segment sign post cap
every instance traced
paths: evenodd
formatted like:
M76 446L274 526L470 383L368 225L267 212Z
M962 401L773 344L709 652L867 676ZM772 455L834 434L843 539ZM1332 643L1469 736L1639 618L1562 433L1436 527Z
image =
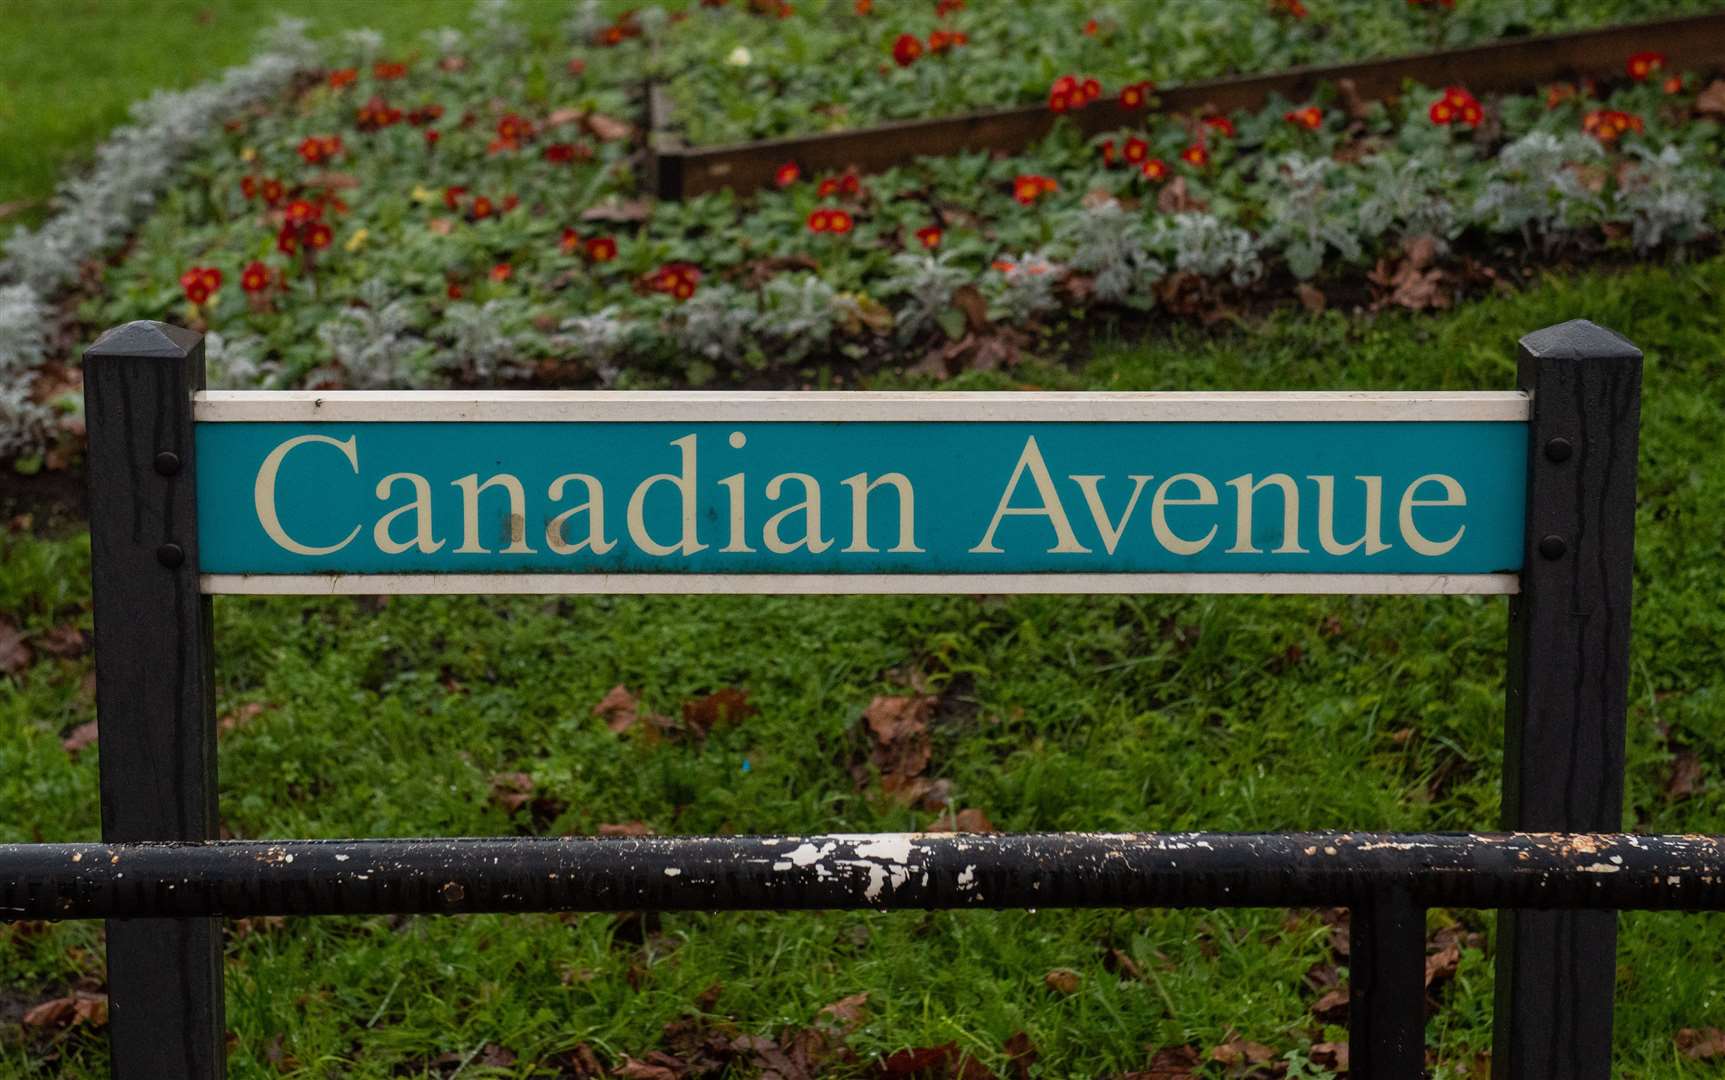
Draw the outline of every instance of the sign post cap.
M1532 357L1575 360L1611 358L1641 359L1641 350L1619 333L1584 319L1576 319L1536 331L1521 338L1520 345L1524 353Z
M190 329L156 321L137 320L109 330L96 340L85 352L86 357L119 357L181 359L187 358L202 340L202 335Z

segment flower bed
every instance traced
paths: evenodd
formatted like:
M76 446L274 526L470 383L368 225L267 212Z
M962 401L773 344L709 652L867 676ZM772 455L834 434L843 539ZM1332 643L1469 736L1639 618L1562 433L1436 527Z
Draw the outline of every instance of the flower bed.
M1047 101L1056 78L1076 71L1113 88L1147 79L1159 85L1242 72L1257 72L1446 48L1516 36L1718 9L1703 0L1598 0L1561 4L1460 0L1193 0L1182 3L1098 3L1093 0L840 0L762 3L751 0L704 0L681 18L618 17L602 4L590 4L570 28L592 51L618 53L668 81L673 115L687 142L697 146L865 127L894 119L938 116Z
M87 328L150 317L208 329L213 380L235 386L838 384L855 372L896 365L932 373L1007 364L1023 353L1058 354L1092 325L1170 315L1208 319L1267 302L1439 308L1540 260L1682 250L1722 224L1725 85L1658 69L1657 57L1629 58L1613 86L1554 86L1537 95L1502 97L1414 87L1397 102L1367 104L1334 93L1224 117L1143 115L1141 124L1090 139L1069 123L1024 155L931 158L875 176L803 176L788 162L775 189L744 201L723 193L663 205L638 197L632 170L641 136L617 117L631 115L630 70L562 50L523 48L495 3L476 33L443 36L415 58L386 53L362 34L327 49L322 67L267 105L257 96L211 106L185 144L179 181L157 199L121 261L102 270L88 264L79 318ZM39 327L43 299L130 221L130 203L96 236L59 223L11 245L4 274L36 285L0 293L0 326ZM77 374L50 367L28 379L42 344L0 336L19 410L6 430L28 467L77 431L75 412L54 417L48 398L75 410ZM1123 87L1076 78L1049 93L1118 96Z

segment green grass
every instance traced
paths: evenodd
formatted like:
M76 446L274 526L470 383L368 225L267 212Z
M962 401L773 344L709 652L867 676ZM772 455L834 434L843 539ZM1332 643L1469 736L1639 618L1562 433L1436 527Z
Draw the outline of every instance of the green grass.
M641 818L663 833L898 830L931 821L855 785L849 766L866 752L857 719L872 695L898 690L914 669L945 693L930 771L1004 829L1468 829L1494 826L1500 781L1506 605L1500 600L1457 598L950 598L705 598L289 600L218 599L218 676L223 714L255 702L266 709L221 740L222 819L235 836L507 835L536 829L488 797L493 774L525 770L562 808L538 830L562 835ZM1189 1043L1206 1050L1234 1032L1299 1058L1316 1038L1344 1036L1311 1020L1307 968L1333 961L1321 921L1280 911L1041 913L673 915L641 940L612 916L297 919L229 941L228 1013L235 1077L435 1075L429 1059L499 1045L519 1056L513 1067L469 1065L462 1076L527 1076L583 1041L612 1062L662 1046L662 1028L685 1017L763 1034L808 1024L824 1004L866 990L870 1019L849 1041L859 1057L952 1041L1003 1073L1005 1040L1023 1029L1042 1053L1039 1076L1090 1077L1146 1067L1151 1048ZM1107 346L1087 370L1019 373L1050 388L1501 388L1512 384L1516 336L1582 314L1623 331L1647 350L1626 821L1639 830L1724 832L1725 508L1725 258L1698 264L1556 280L1436 318L1286 315L1214 335L1185 330L1148 344ZM99 833L94 752L70 759L59 740L91 714L86 659L46 659L0 685L0 840L88 840ZM1623 919L1615 1070L1634 1078L1718 1075L1678 1054L1675 1032L1725 1021L1725 919L1634 914ZM0 608L38 632L71 620L87 625L87 541L6 538ZM611 734L590 710L619 681L661 713L724 685L747 688L761 713L695 747ZM44 998L100 971L97 926L70 924L0 935L0 1006ZM1490 1042L1490 946L1468 950L1427 1029L1444 1077L1464 1077ZM6 1027L0 1010L0 1074L104 1075L106 1042L81 1031L51 1039ZM1704 777L1692 798L1665 794L1674 746L1698 753ZM1488 915L1434 911L1431 925L1490 931ZM1053 967L1079 972L1080 990L1067 997L1042 985ZM1144 974L1125 979L1104 967L1110 948L1128 953Z
M158 89L183 88L250 58L258 31L280 14L308 18L317 34L364 26L383 31L394 46L414 48L419 31L437 26L468 26L473 0L5 0L0 5L0 207L24 202L25 207L0 215L0 239L13 223L39 221L54 186L112 127L124 122L131 104ZM572 9L564 0L527 0L517 8L536 31L556 26Z

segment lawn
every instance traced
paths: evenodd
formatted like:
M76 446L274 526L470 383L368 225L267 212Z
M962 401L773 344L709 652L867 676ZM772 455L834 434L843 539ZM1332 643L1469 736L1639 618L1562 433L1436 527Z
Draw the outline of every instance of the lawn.
M1505 603L1461 598L734 598L217 600L223 825L237 837L567 834L641 822L661 833L865 831L927 827L937 815L883 795L858 720L875 696L933 693L931 779L950 781L951 810L976 809L1000 829L1492 828L1500 783ZM1312 1046L1344 1037L1311 1010L1344 962L1318 914L1277 911L1103 912L294 919L233 925L227 953L234 1076L579 1076L579 1046L614 1067L656 1051L755 1069L731 1040L739 1032L791 1041L832 1003L867 994L828 1070L858 1070L892 1051L951 1043L1004 1076L1021 1030L1040 1054L1035 1075L1089 1077L1146 1068L1155 1053L1244 1039L1270 1046L1292 1076L1327 1076ZM1583 315L1623 331L1647 350L1626 822L1644 832L1725 832L1725 710L1717 680L1725 664L1725 448L1717 386L1725 371L1725 259L1559 279L1438 317L1285 314L1208 333L1177 330L1142 344L1103 344L1087 367L960 378L963 388L1499 388L1513 384L1513 339L1550 322ZM87 627L87 541L14 532L4 540L0 609L22 620L39 657L0 683L0 840L86 840L98 834L95 751L68 752L62 741L92 716L88 660L58 627ZM1616 1071L1635 1078L1713 1075L1680 1053L1677 1032L1725 1021L1725 923L1713 916L1627 915L1620 954ZM102 977L97 925L17 926L0 936L0 1073L103 1076L106 1042L84 1026L58 1033L16 1027L22 1008ZM1460 945L1456 973L1435 983L1428 1035L1442 1077L1475 1076L1490 1037L1490 919L1477 912L1432 912L1433 946ZM684 704L734 686L759 710L701 739L645 721L619 735L593 709L617 683L640 696L640 712L679 717Z

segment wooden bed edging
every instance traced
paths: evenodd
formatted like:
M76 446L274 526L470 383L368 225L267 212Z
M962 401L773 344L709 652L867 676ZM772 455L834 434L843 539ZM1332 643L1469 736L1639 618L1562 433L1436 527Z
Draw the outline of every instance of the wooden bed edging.
M1626 57L1643 50L1661 52L1675 69L1717 66L1725 55L1725 10L1702 15L1507 40L1463 48L1324 66L1301 67L1267 75L1231 76L1161 89L1155 110L1163 113L1228 112L1260 106L1273 94L1299 103L1323 84L1350 80L1361 99L1380 99L1397 93L1409 80L1432 86L1460 84L1475 92L1512 91L1559 79L1623 74ZM647 155L648 186L660 199L675 200L728 188L741 195L772 186L777 168L794 160L806 175L854 169L875 173L917 158L980 150L1018 152L1046 136L1063 114L1089 136L1138 123L1144 111L1127 109L1110 97L1083 109L1057 115L1042 104L931 119L898 121L869 128L707 147L686 147L670 130L669 98L658 85L650 90L652 124Z

